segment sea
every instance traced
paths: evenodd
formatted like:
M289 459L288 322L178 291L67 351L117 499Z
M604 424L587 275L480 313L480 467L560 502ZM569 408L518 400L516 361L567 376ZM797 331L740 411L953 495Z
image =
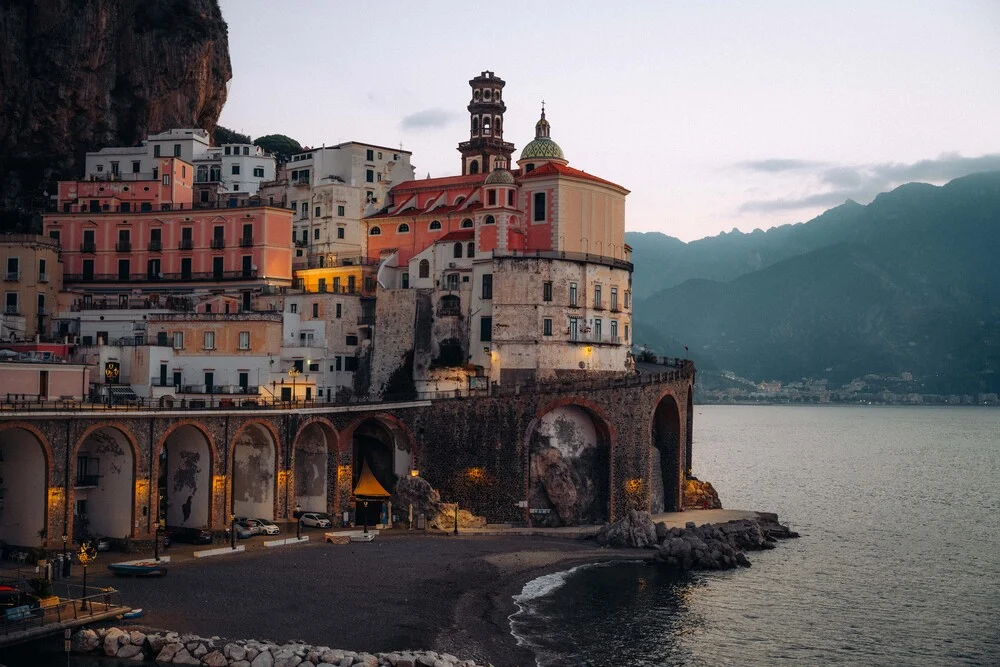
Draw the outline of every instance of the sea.
M538 666L787 665L1000 665L1000 409L971 407L695 406L693 473L716 486L724 507L774 512L802 538L780 542L775 550L749 553L751 569L676 574L640 561L583 566L530 581L515 600L520 611L511 616L511 630L520 643L535 651Z

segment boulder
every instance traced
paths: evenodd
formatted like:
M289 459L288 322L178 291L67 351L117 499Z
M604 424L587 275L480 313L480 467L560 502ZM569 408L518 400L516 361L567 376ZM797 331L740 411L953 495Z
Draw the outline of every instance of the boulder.
M365 653L360 653L354 660L354 665L364 667L378 667L378 658L371 654Z
M202 663L210 667L227 667L228 661L224 654L220 650L216 650L202 657Z
M170 643L165 643L160 652L158 653L155 662L165 664L172 662L174 657L180 650L184 649L184 645L179 642L168 642Z
M441 510L437 515L430 517L428 524L430 528L439 530L448 531L454 530L455 524L455 509L456 505L453 503L441 503ZM459 509L458 516L458 520L459 530L466 528L485 528L487 523L486 518L475 515L468 511L463 509Z
M441 505L440 494L422 477L404 476L399 479L393 493L392 501L394 506L407 512L412 504L414 516L422 513L429 517L437 516L441 511Z
M657 543L657 532L649 512L630 510L626 516L616 522L603 526L597 534L596 539L600 546L640 548L655 547Z
M192 651L192 655L195 657L200 658L206 655L209 651L205 644L198 643Z
M72 642L72 651L75 653L89 653L95 651L100 648L102 644L101 640L95 631L88 629L84 629L74 634Z
M323 662L333 664L339 663L344 657L344 652L336 650L327 650L322 652L320 659Z
M722 509L722 505L717 492L710 482L703 482L692 476L686 481L683 496L683 507L686 509Z
M141 646L145 643L146 639L146 635L139 631L134 630L129 632L129 636L130 644L134 645Z
M284 646L273 653L274 667L296 667L302 662L302 658L298 656L296 650L292 647Z
M118 659L128 659L136 656L142 654L143 649L141 644L128 644L120 647L115 657Z
M234 661L230 663L230 667L251 667L251 663L246 660L240 660L238 661Z
M123 637L126 643L128 640L128 635L119 628L113 627L106 632L103 642L104 652L107 657L115 657L121 645L121 640Z
M570 461L565 458L560 450L554 447L545 447L532 452L530 459L530 475L532 480L537 480L544 491L544 495L552 506L558 518L550 516L547 523L551 525L575 525L578 521L581 502L579 496L579 487L573 477L573 467ZM538 506L538 501L532 502L532 506Z
M235 662L236 661L240 661L245 659L247 654L247 650L244 646L237 644L231 643L224 646L224 656Z
M158 654L165 642L165 640L163 636L157 633L146 634L146 640L151 650L154 655Z
M263 650L251 661L251 667L274 667L274 659L269 650Z

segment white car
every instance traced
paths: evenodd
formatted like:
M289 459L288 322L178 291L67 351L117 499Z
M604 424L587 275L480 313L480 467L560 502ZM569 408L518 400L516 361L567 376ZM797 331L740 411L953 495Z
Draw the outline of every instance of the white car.
M278 525L271 521L261 518L252 519L259 525L262 533L268 535L275 535L280 534L280 529Z
M302 514L299 520L303 526L307 527L326 528L330 528L332 523L328 515L324 513L308 512Z

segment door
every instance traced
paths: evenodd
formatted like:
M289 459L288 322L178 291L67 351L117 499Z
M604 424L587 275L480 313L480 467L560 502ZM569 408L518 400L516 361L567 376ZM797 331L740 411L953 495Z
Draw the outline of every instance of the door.
M188 280L192 279L192 258L181 258L181 275L182 279Z
M182 371L173 371L173 385L176 391L180 391L180 389L182 382Z
M49 384L49 371L39 371L39 388L38 393L40 397L44 398L48 398Z
M167 386L167 364L161 364L159 371L159 383L161 387Z
M252 256L247 255L242 257L242 273L243 277L252 277L252 269L253 265L252 260Z
M214 393L214 372L207 371L204 373L205 391L210 394Z
M249 372L239 372L239 385L242 393L247 393L249 384Z
M222 280L223 276L224 259L221 257L213 257L213 277L218 280Z

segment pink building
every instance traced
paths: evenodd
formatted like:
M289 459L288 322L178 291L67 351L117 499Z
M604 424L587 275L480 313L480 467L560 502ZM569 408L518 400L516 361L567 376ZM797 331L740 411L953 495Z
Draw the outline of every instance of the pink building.
M89 292L121 291L123 283L134 289L171 291L220 282L233 289L266 285L290 285L292 281L292 212L286 209L257 205L227 208L192 208L192 166L177 158L163 158L157 170L158 181L75 181L59 183L58 213L44 216L44 234L60 242L65 285L86 288Z
M2 361L0 365L0 371L7 391L0 393L0 403L27 400L27 401L80 400L87 396L89 386L90 366L60 362L24 361Z

